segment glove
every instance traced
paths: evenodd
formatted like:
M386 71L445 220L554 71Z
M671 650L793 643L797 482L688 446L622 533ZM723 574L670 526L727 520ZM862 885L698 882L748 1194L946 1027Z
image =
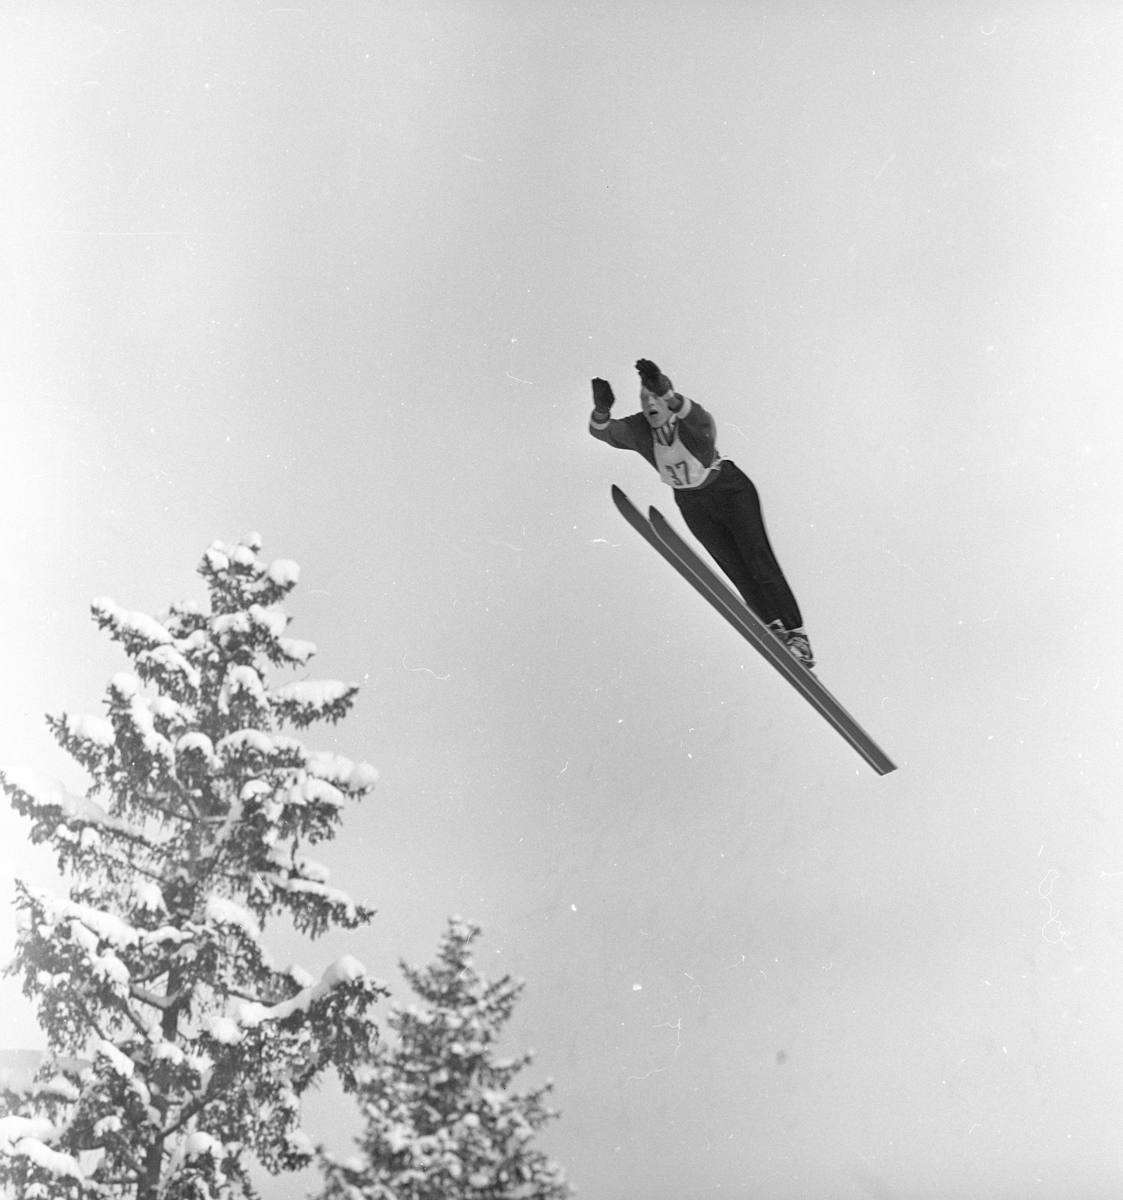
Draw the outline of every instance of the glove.
M645 359L640 359L635 364L644 388L656 395L661 396L672 389L672 384L669 378L664 375L653 361Z
M615 399L610 383L604 379L594 378L592 384L594 407L599 411L606 412L610 411Z

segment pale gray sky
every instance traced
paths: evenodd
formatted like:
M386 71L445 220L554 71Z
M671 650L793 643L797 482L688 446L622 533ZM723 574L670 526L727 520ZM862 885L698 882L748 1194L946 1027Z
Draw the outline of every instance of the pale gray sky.
M150 612L202 589L192 572L208 542L260 529L267 554L301 563L293 632L321 645L316 673L365 683L352 720L307 738L377 764L383 782L331 852L335 883L381 909L370 931L304 947L278 933L273 944L314 971L345 951L392 979L397 956L427 960L451 911L483 923L482 967L527 978L511 1042L535 1047L564 1115L543 1139L588 1200L728 1197L1101 1195L1123 1183L1123 819L1120 815L1123 297L1123 16L1110 4L562 4L39 4L0 14L3 307L0 757L83 783L48 737L43 712L98 712L107 678L125 664L87 618L95 595ZM758 483L772 540L802 606L824 680L901 765L880 779L622 523L608 499L612 482L679 520L669 493L642 460L586 436L590 376L605 375L632 412L641 355L716 415L720 448ZM9 811L0 814L4 874L50 879L49 859ZM7 980L3 1045L41 1045L30 1011ZM311 1107L312 1134L339 1139L351 1115L328 1092Z

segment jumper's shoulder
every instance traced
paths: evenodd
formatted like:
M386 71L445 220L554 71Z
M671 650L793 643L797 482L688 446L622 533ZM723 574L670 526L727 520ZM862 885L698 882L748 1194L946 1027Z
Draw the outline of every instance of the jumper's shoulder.
M701 439L707 442L711 442L716 439L716 423L711 413L698 403L684 397L685 402L679 414L679 421L688 438Z
M689 426L700 428L707 426L712 427L714 423L713 417L702 405L688 397L683 396L684 403L678 414L679 420L684 422Z

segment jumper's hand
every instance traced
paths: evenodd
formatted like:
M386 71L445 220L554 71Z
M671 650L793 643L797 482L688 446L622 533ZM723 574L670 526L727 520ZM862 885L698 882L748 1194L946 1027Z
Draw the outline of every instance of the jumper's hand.
M615 398L610 383L602 378L593 378L592 383L594 406L598 411L609 412L614 404Z
M671 388L670 382L653 361L646 359L640 359L635 364L643 386L656 395L662 395Z

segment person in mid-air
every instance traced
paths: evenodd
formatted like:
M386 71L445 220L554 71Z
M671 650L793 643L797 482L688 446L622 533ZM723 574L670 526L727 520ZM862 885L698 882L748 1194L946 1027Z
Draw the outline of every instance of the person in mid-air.
M653 361L641 358L635 365L641 380L641 412L615 420L610 413L615 398L608 380L592 379L594 406L589 427L592 436L615 447L633 450L644 456L671 488L686 524L738 589L748 606L784 641L794 656L809 668L815 666L810 644L795 597L785 579L765 532L758 494L751 480L732 461L717 454L715 422L706 410L678 392Z

